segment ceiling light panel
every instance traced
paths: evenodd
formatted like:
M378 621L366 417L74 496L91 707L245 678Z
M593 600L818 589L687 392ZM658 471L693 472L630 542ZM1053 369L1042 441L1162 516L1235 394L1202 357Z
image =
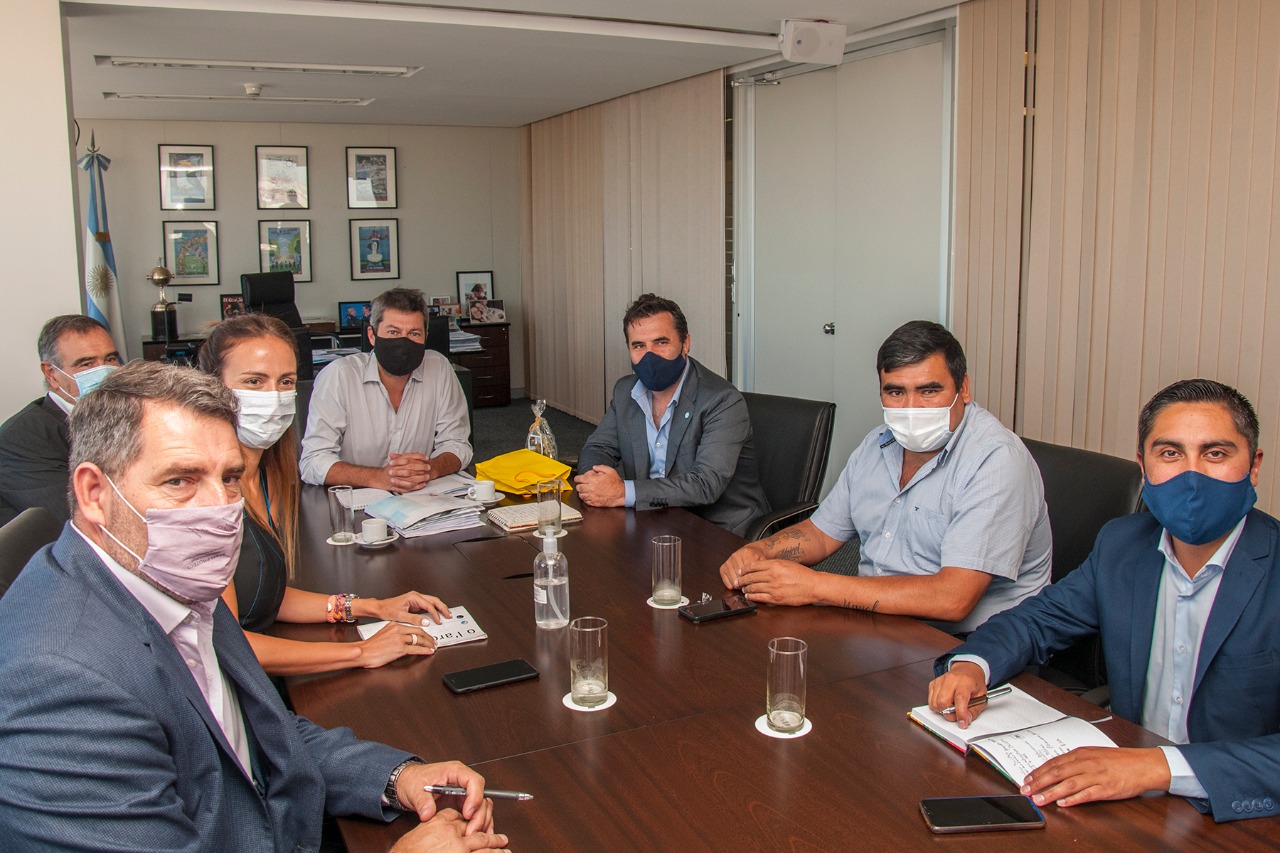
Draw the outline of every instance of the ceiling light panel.
M124 68L248 71L314 74L332 74L371 77L409 77L421 70L421 66L395 66L347 65L215 59L192 59L116 56L98 56L94 58L97 65Z
M217 95L102 92L104 100L203 102L229 102L307 105L366 106L377 100L372 98L287 97L263 95Z

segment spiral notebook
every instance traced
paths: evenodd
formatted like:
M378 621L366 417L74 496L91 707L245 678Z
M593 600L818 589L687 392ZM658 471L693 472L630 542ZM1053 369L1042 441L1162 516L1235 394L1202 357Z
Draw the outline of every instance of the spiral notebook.
M531 502L489 509L487 513L488 519L506 532L520 532L536 529L538 522L538 504ZM561 524L580 522L583 517L580 511L562 503L561 508Z

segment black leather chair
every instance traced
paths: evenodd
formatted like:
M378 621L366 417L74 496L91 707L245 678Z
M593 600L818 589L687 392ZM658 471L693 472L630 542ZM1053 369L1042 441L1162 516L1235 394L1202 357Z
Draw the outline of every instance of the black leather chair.
M755 520L747 530L746 539L757 540L810 516L817 507L817 500L827 469L836 404L781 396L744 392L752 427L760 482L773 511Z
M295 286L292 272L248 273L241 275L242 293L246 310L266 314L280 319L291 328L304 328L304 324L295 302Z
M25 510L0 528L0 597L4 594L16 579L29 560L40 548L56 540L64 526L49 512L41 507L33 507Z
M1100 453L1022 438L1041 471L1053 540L1052 582L1058 582L1085 561L1101 528L1106 522L1138 510L1142 486L1142 471L1136 462ZM1046 678L1068 688L1091 690L1107 683L1098 640L1089 639L1054 655L1041 673Z

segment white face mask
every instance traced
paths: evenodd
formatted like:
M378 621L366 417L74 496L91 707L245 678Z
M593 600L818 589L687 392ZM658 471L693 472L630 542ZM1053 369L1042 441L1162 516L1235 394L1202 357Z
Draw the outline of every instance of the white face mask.
M275 444L292 424L295 415L296 391L259 391L232 389L239 402L239 412L237 434L239 441L244 445L258 449L266 449Z
M883 407L885 425L891 430L896 441L906 450L917 452L931 452L941 449L951 437L950 418L951 411L960 397L958 393L949 407L907 408L895 408Z

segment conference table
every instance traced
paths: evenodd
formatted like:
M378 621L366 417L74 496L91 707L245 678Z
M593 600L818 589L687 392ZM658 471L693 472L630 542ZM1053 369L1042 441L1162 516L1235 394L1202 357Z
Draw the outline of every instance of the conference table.
M328 518L323 489L307 486L302 494L301 555L295 585L312 591L386 597L414 589L466 607L489 638L440 649L431 657L407 656L382 668L289 678L288 691L297 712L324 726L349 726L359 735L414 752L429 760L460 759L482 773L490 787L529 791L533 801L496 803L495 822L517 851L914 849L936 844L959 850L1131 849L1164 846L1251 850L1280 847L1280 821L1263 819L1216 824L1180 798L1162 795L1063 809L1047 806L1045 830L937 836L927 829L918 810L921 798L1017 793L1011 783L977 756L965 756L907 719L907 710L924 702L935 656L957 645L956 639L915 619L824 607L761 607L757 613L697 624L649 606L651 537L671 533L683 540L683 594L693 599L724 594L717 567L744 541L684 510L582 509L584 517L559 543L569 562L572 616L600 616L608 620L609 684L618 701L610 708L584 714L561 704L569 688L568 629L539 630L534 623L530 571L540 543L533 535L507 535L493 525L400 541L380 550L326 545ZM813 731L800 738L770 739L754 728L764 708L768 640L780 636L800 637L809 645L807 714ZM459 696L441 682L445 673L520 657L539 670L540 678ZM417 819L406 815L387 825L355 817L338 822L350 852L386 851ZM1025 673L1014 683L1062 711L1095 721L1107 712ZM297 639L355 640L354 626L276 624L272 633ZM1127 721L1110 718L1100 726L1119 746L1154 746L1165 741Z

